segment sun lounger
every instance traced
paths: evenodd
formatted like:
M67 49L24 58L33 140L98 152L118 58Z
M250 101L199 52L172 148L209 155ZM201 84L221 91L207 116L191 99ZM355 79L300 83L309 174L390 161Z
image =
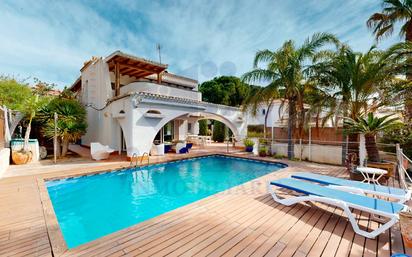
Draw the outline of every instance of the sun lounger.
M373 184L363 183L362 182L344 179L328 176L306 172L296 173L291 176L293 178L314 182L321 184L326 185L332 188L349 192L361 194L368 194L390 198L395 199L400 203L403 203L411 199L412 191L399 188L390 187Z
M284 178L278 180L272 181L268 183L268 190L275 201L287 206L302 202L319 202L335 206L343 209L356 233L368 238L374 238L395 224L399 218L399 213L403 210L407 210L407 206L402 204L351 193L296 179L290 178ZM370 232L361 229L355 219L354 215L351 210L351 208L355 209L375 215L386 218L382 225L378 228ZM286 198L279 198L274 190L274 186L291 190L303 194L303 196L294 196Z

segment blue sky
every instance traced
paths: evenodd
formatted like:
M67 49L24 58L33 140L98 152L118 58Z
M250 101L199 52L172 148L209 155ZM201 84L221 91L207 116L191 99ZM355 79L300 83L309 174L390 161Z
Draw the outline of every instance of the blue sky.
M255 52L261 49L277 49L285 40L292 39L299 43L315 32L331 32L360 52L367 49L375 42L365 24L367 18L381 7L378 0L268 0L259 1L227 0L146 1L131 0L117 1L112 0L92 1L37 1L1 0L0 5L0 74L12 75L21 78L36 77L44 81L56 83L60 88L73 82L77 77L82 64L92 56L106 56L116 50L121 50L128 53L157 61L156 43L162 45L162 62L169 64L169 71L189 76L200 81L210 79L217 75L240 75L250 69ZM395 35L378 44L383 48L401 39Z

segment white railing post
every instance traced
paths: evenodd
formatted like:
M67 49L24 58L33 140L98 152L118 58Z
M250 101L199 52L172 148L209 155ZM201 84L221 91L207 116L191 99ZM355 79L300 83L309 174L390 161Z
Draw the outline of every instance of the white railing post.
M359 145L359 163L360 167L363 167L365 163L366 157L366 153L365 138L364 134L360 134Z
M411 160L404 154L402 149L401 149L399 144L396 144L396 152L398 164L399 175L399 179L405 189L408 189L408 186L406 182L406 178L408 178L409 182L412 183L412 179L407 171L408 165L411 164L412 164L412 160Z

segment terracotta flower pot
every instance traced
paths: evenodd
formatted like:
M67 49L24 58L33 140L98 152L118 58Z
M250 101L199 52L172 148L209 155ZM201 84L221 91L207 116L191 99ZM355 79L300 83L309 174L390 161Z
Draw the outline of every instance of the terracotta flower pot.
M32 160L32 155L33 155L31 151L24 152L22 151L13 151L12 154L12 159L14 164L20 165L28 163Z
M399 216L400 218L400 223L401 233L406 246L409 248L412 248L412 213L410 212L400 212Z
M266 157L267 155L267 153L265 152L259 152L259 156L262 157Z

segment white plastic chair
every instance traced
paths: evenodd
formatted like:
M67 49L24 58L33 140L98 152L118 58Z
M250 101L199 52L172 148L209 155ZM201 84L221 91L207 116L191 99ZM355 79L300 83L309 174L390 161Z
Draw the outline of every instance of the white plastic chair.
M186 143L185 142L183 143L177 143L176 146L176 153L179 153L182 148L186 147Z
M103 145L97 142L94 142L90 144L90 148L91 154L92 159L97 160L101 160L106 159L109 157L110 153L114 152L115 150L106 145Z

